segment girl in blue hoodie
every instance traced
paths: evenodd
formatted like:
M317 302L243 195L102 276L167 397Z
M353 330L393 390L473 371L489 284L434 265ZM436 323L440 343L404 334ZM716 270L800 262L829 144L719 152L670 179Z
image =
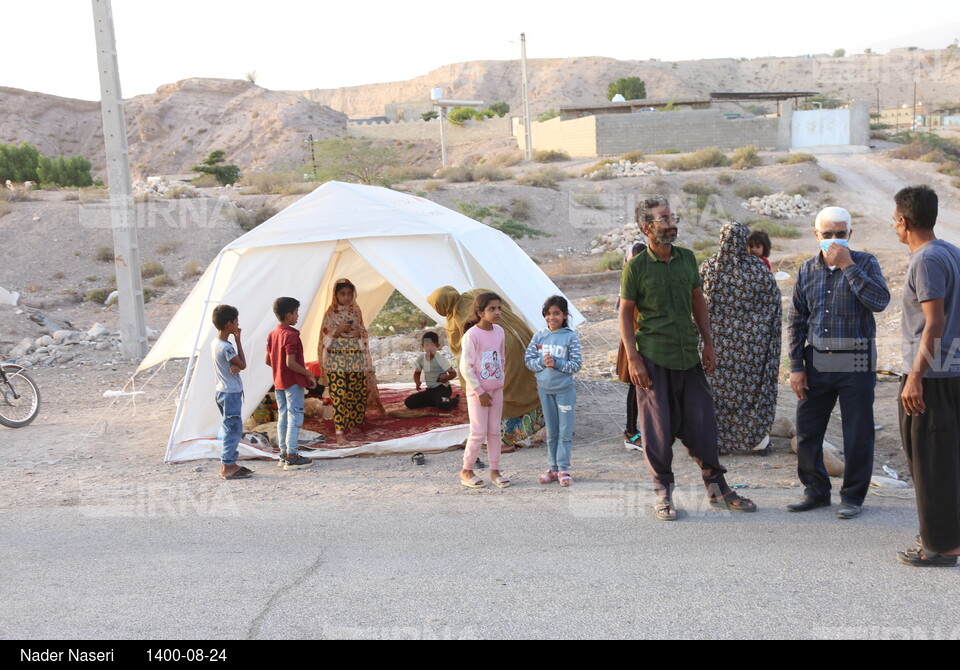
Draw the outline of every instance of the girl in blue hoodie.
M573 482L569 469L574 423L576 393L573 375L582 368L581 346L577 334L567 326L568 304L563 296L551 296L544 304L542 312L546 322L547 328L536 333L527 348L525 355L525 366L536 374L539 394L546 424L549 467L549 471L538 478L541 485L559 481L561 486L570 486Z

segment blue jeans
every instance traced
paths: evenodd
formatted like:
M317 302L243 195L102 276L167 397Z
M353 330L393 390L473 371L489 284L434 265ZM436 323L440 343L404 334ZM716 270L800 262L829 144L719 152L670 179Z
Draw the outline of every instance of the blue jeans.
M281 453L290 456L295 456L298 452L299 431L304 419L304 403L305 391L303 387L296 385L283 390L277 389L276 396L278 407L278 440Z
M222 424L217 437L223 441L221 459L222 465L229 466L235 465L238 458L238 445L242 435L242 420L241 415L243 393L216 392L216 402L222 418Z
M546 425L548 453L548 463L550 471L566 471L570 469L570 463L576 399L576 389L572 387L568 390L558 393L545 393L538 390Z

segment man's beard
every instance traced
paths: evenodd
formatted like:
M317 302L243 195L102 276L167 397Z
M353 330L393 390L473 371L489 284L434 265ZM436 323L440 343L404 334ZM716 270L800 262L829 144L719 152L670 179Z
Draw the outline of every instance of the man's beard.
M678 227L669 227L671 228L657 229L653 236L653 242L658 245L664 246L673 244L676 240L678 235Z

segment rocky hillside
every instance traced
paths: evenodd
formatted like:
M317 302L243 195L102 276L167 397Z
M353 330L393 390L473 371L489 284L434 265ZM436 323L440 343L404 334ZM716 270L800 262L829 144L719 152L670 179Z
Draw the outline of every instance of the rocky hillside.
M916 81L921 99L938 103L960 100L960 49L940 51L895 50L885 55L859 55L837 58L827 56L744 59L733 58L675 62L645 61L626 61L597 57L557 59L532 59L528 61L532 111L537 113L564 105L592 104L603 100L607 83L621 77L638 76L645 81L648 98L706 97L713 91L817 90L842 98L876 99L878 85L882 107L911 102ZM383 115L385 104L427 100L432 87L441 87L448 98L481 99L487 102L506 100L515 111L521 109L519 60L507 61L475 61L446 65L412 80L333 89L317 89L301 92L305 96L355 118Z
M135 177L186 172L215 149L225 149L229 161L248 171L292 170L306 162L309 153L306 141L311 132L315 139L345 134L346 116L298 95L264 89L243 80L189 79L160 87L154 94L133 97L125 102L132 171ZM0 143L32 143L45 155L82 154L93 163L95 173L101 176L106 172L100 104L0 87Z

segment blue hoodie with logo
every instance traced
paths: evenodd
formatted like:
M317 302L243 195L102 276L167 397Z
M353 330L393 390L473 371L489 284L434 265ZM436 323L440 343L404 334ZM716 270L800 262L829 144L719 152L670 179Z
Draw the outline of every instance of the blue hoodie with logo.
M539 390L545 393L561 393L574 387L573 375L582 368L582 354L579 339L575 332L567 326L554 331L544 329L535 334L525 352L525 366L535 373ZM543 362L543 355L548 352L556 359L555 368L547 368Z

